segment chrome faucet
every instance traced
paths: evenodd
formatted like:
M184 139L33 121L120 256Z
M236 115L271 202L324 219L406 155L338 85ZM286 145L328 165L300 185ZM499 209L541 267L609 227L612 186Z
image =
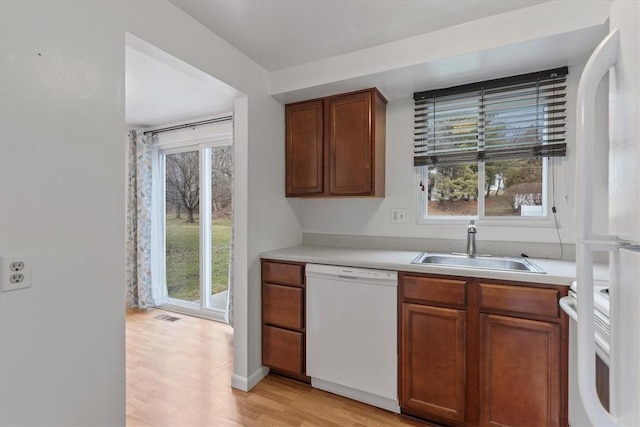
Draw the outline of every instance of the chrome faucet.
M476 237L477 229L475 225L475 221L471 220L467 230L467 245L466 252L468 257L476 257Z

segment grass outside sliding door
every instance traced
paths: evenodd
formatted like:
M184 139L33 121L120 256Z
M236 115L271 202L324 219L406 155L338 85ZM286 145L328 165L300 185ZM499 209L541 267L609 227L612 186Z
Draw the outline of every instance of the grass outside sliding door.
M167 283L170 297L190 301L197 301L200 296L199 273L199 226L198 222L191 224L186 222L184 218L176 219L167 215L166 228L166 245ZM212 252L212 295L227 290L227 286L229 263L229 247L231 231L231 218L214 219L212 230L213 247Z

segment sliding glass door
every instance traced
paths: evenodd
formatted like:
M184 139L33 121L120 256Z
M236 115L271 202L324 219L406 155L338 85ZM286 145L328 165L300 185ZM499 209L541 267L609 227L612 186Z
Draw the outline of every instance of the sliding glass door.
M199 171L199 150L165 154L165 265L167 288L169 299L198 303L201 299L200 284L200 226L199 203L200 198Z
M226 310L227 306L229 285L230 281L232 225L232 177L233 157L232 146L213 147L210 152L211 170L211 219L211 278L208 307L219 310Z
M231 264L232 186L233 148L228 145L194 146L162 151L161 157L164 161L164 261L168 299L168 307L221 320L226 319Z

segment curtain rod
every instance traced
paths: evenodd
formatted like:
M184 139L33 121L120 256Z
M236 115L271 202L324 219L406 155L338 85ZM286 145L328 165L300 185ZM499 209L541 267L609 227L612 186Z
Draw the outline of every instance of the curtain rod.
M181 125L172 126L164 128L147 131L143 132L144 135L151 134L153 135L159 133L177 130L189 128L194 128L198 126L208 124L232 120L234 116L225 116L212 119L195 122L188 123Z

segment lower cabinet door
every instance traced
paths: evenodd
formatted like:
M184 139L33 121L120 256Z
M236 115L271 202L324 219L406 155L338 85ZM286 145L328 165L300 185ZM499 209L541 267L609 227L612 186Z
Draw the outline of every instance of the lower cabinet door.
M297 375L304 375L303 346L303 333L292 331L280 328L263 325L263 332L262 336L263 342L262 350L263 365L281 371Z
M558 324L493 315L482 314L481 319L481 376L480 421L482 426L559 426L561 417L561 357L560 328Z
M465 334L466 316L465 311L406 303L402 303L401 373L401 389L400 406L410 412L423 417L454 421L457 424L463 423L465 418L466 395L465 397L466 377L465 373L466 343Z

